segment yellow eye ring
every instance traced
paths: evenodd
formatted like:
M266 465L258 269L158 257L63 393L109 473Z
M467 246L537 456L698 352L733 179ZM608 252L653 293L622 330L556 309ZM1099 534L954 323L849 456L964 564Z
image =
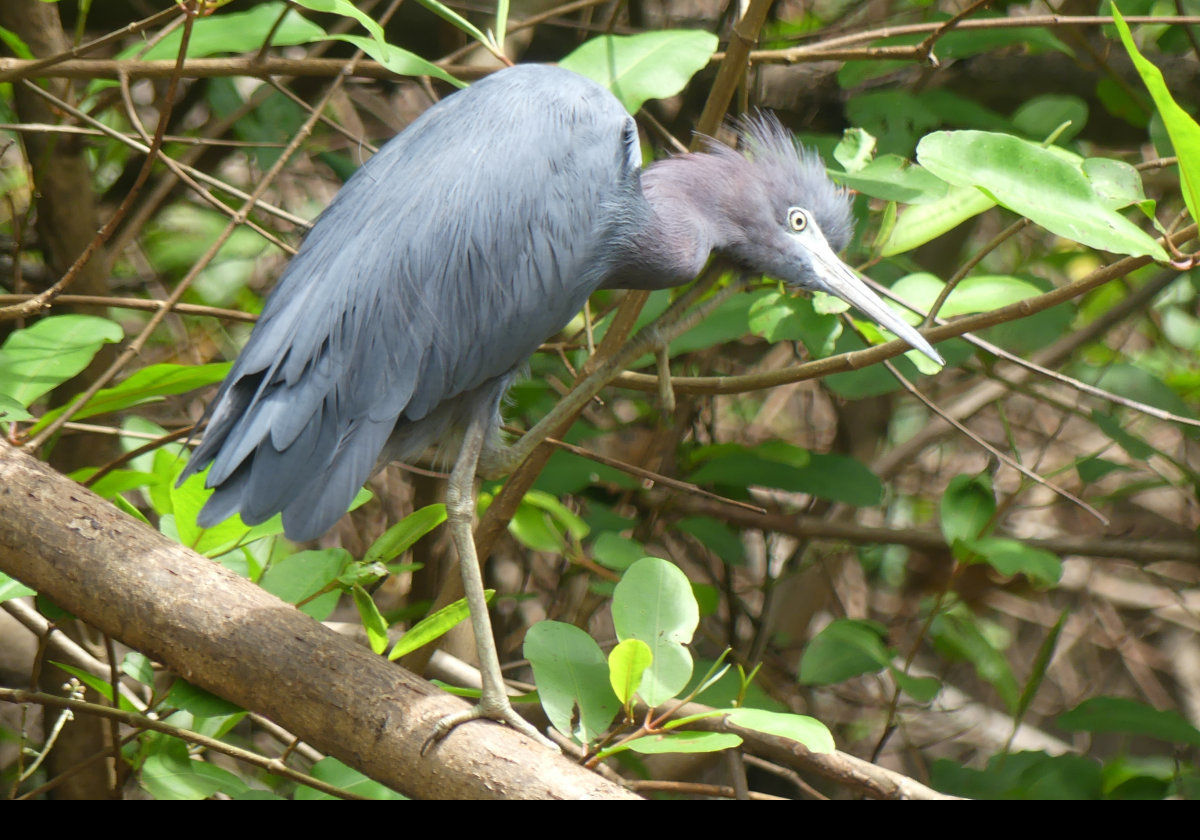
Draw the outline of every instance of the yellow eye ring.
M807 212L800 208L794 207L788 210L788 224L792 231L797 232L801 232L808 226L809 220Z

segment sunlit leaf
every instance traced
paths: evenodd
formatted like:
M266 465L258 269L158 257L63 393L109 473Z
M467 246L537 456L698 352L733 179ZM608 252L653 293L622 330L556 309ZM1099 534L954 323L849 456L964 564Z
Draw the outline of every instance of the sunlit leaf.
M630 36L601 36L587 41L559 62L560 66L590 78L610 89L631 114L636 114L646 100L667 98L679 93L695 73L706 65L718 45L717 37L705 31L679 29L644 33Z
M679 568L664 560L647 557L630 567L615 588L612 609L613 624L619 639L638 638L652 648L652 664L645 674L639 692L649 705L656 706L675 696L687 685L692 673L693 661L686 647L699 623L699 611L688 580Z
M524 656L530 661L542 706L554 727L564 735L584 742L592 740L609 727L621 705L610 684L608 662L596 642L582 630L569 624L551 621L543 621L534 625L526 635L523 650Z

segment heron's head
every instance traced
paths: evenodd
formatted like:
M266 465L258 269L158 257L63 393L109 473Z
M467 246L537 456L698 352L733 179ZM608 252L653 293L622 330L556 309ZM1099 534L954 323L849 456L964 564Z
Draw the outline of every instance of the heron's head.
M746 266L781 280L793 288L829 293L843 300L938 363L945 363L931 345L868 287L837 255L850 241L853 225L849 195L830 180L819 157L796 143L791 134L770 114L762 114L741 124L742 152L714 143L708 148L713 165L723 170L729 189L718 190L721 249Z

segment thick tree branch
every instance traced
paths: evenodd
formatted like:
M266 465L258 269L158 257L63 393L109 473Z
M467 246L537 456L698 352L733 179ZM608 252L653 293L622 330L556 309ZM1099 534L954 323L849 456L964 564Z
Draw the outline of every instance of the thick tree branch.
M0 442L0 569L47 595L99 629L159 660L188 680L243 707L260 712L324 752L335 756L388 786L418 798L634 798L632 794L507 729L487 722L462 725L422 757L420 749L442 716L465 707L464 703L331 631L245 579L171 541L19 450Z

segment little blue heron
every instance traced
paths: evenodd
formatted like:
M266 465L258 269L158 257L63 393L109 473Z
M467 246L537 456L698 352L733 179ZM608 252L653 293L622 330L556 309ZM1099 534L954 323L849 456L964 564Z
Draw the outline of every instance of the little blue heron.
M802 149L772 117L746 123L743 154L715 143L705 153L680 155L642 167L636 123L612 94L596 83L559 67L524 65L500 71L431 107L355 172L315 223L267 301L261 317L211 407L207 431L183 473L184 478L211 464L205 484L214 491L198 519L206 527L237 513L251 525L281 512L286 535L298 542L319 537L343 515L361 485L385 463L415 459L434 445L457 452L447 490L448 523L458 552L483 674L483 693L477 709L442 723L482 716L504 721L540 740L546 740L511 709L501 680L472 533L476 476L510 469L498 431L501 398L540 343L563 328L596 289L659 289L692 281L714 252L796 288L835 294L940 364L941 358L925 339L887 306L836 256L853 232L849 198L829 180L817 156Z

